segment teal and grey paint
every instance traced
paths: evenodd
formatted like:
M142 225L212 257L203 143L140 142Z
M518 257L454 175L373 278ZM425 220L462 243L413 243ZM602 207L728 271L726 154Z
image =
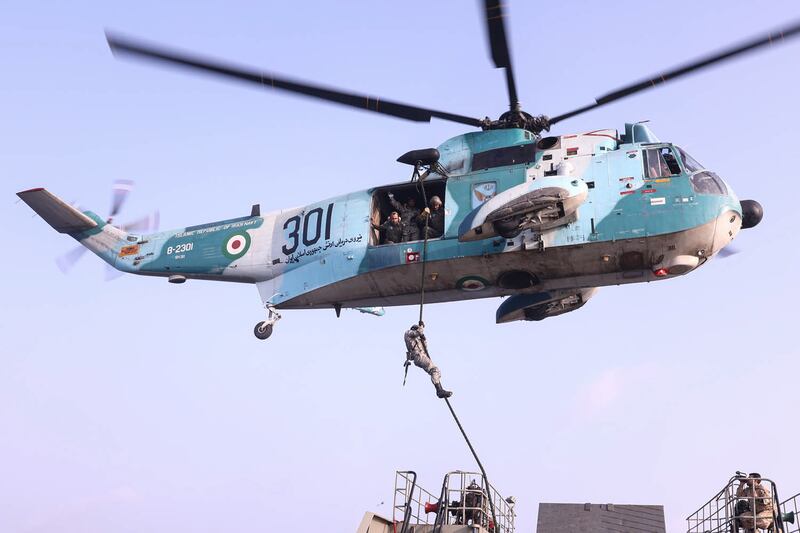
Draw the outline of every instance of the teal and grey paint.
M629 125L620 139L613 130L557 138L557 148L536 150L532 161L473 171L473 154L511 146L524 147L540 140L528 131L511 129L469 133L448 140L439 147L442 166L448 170L445 192L446 225L444 237L428 242L427 261L429 301L445 301L551 290L576 289L655 280L654 270L694 256L687 271L700 264L729 242L741 226L741 205L729 187L726 194L700 194L693 189L688 172L658 181L644 178L642 150L671 144L659 142L643 124ZM256 283L264 302L281 308L368 307L405 304L415 302L419 288L420 263L414 260L422 251L422 242L374 246L370 224L375 189L367 189L300 207L258 216L243 217L147 235L128 235L87 211L98 227L72 235L117 269L135 274ZM510 240L497 236L463 243L458 237L476 214L474 189L493 190L498 195L515 187L527 190L570 182L587 193L575 216L558 226L535 233L528 230ZM530 288L504 288L497 285L499 275L510 270L527 270L539 281ZM622 255L629 252L639 253L644 258L640 269L625 267ZM482 282L465 283L474 277Z

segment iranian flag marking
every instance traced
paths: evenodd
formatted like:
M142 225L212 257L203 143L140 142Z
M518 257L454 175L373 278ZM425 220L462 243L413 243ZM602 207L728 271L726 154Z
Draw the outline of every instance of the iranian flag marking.
M238 257L244 254L247 250L249 246L249 239L247 235L243 234L237 234L230 237L225 244L225 251L228 256L233 257Z

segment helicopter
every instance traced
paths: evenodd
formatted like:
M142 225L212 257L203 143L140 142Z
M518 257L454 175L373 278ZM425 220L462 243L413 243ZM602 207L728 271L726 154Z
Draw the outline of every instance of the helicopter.
M18 196L57 231L68 234L120 272L167 278L172 284L197 279L256 284L268 316L253 328L257 339L269 338L282 309L354 309L381 315L383 306L418 304L421 289L427 303L505 296L495 315L497 324L518 320L537 321L581 308L600 287L667 279L688 274L725 249L741 230L757 226L764 212L757 200L739 200L729 184L674 143L662 142L646 123L626 123L623 131L602 129L576 134L549 135L552 126L580 114L754 50L784 41L800 33L799 22L652 76L596 98L595 102L552 117L528 114L520 107L506 32L504 6L497 0L485 0L483 6L493 64L504 71L510 108L496 119L476 118L325 87L200 56L111 33L105 35L113 54L147 60L417 122L429 122L434 118L477 128L432 148L410 150L397 160L411 166L412 180L370 188L262 215L258 203L244 216L156 233L134 233L90 211L81 211L41 187L19 192ZM420 227L425 237L389 242L379 228L397 206L413 201L429 213L417 219L430 221L434 197L438 199L442 232L429 233L426 225Z

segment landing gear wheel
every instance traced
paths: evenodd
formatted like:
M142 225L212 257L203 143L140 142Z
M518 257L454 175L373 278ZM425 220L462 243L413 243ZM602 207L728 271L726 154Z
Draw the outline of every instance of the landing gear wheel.
M503 237L509 239L514 238L522 232L519 228L520 221L515 218L505 218L493 222L494 230Z
M257 323L254 329L254 335L259 339L264 340L270 337L272 333L273 329L273 324L271 324L266 321L262 321Z

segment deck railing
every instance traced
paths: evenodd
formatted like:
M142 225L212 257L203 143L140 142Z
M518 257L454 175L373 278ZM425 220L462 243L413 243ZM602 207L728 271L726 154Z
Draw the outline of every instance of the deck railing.
M726 485L701 507L687 518L687 533L738 533L762 525L758 530L769 533L790 533L786 530L782 514L783 504L779 504L776 485L772 480L760 477L761 485L769 490L772 502L771 511L763 511L757 514L757 509L765 507L763 498L759 498L754 495L747 497L737 495L739 484L749 478L740 473L731 478ZM797 499L791 499L784 503L792 502L796 505Z
M393 502L393 521L400 526L397 530L402 533L406 533L410 524L431 524L436 517L425 512L426 504L434 504L439 500L436 496L416 484L417 474L412 471L397 471L396 475Z
M454 471L445 475L440 494L436 496L416 484L416 474L411 471L397 471L395 484L393 519L397 525L397 532L405 533L410 525L423 524L434 525L433 533L438 533L440 526L450 524L469 524L483 527L493 533L514 533L514 516L513 499L503 499L496 489L487 483L481 473ZM494 523L489 496L493 505L497 524Z
M780 504L784 528L784 533L800 533L800 515L799 511L800 501L800 493L797 493Z

